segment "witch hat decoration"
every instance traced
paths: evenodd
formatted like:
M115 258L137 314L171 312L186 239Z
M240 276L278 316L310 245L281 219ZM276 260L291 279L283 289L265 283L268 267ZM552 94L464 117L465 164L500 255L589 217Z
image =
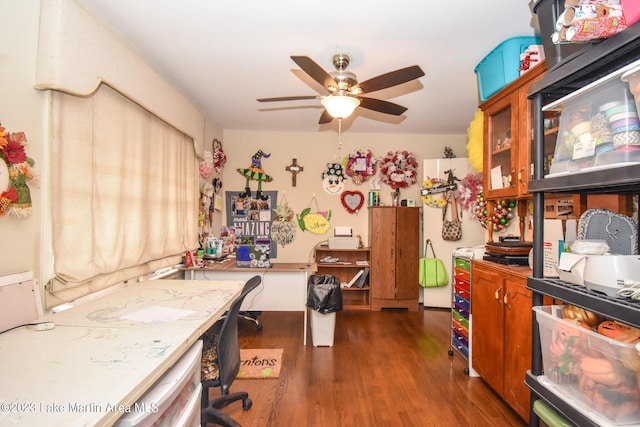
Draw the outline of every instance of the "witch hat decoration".
M271 182L273 179L270 175L266 174L262 167L261 162L261 158L269 158L270 154L265 153L260 148L252 157L252 162L250 167L246 168L238 168L237 172L246 177L245 191L238 195L243 198L250 197L251 193L249 183L252 179L258 181L258 187L256 193L256 197L262 200L267 200L269 196L263 195L261 187L262 182Z

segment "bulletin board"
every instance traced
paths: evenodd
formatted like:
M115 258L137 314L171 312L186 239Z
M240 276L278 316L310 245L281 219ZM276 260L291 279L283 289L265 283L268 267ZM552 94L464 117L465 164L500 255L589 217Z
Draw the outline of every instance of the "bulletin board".
M240 197L241 190L238 191L226 191L225 194L227 226L232 227L239 231L240 235L240 239L243 244L255 244L265 240L270 240L270 257L274 259L277 255L277 244L271 240L271 226L274 216L273 210L277 204L277 191L262 191L267 198L266 200L259 199L254 195L247 197Z

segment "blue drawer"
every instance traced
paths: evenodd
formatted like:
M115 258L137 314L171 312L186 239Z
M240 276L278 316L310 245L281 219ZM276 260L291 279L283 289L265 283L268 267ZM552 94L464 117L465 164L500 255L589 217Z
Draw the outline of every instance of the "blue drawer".
M468 358L468 346L466 346L455 337L453 337L452 340L453 346L455 346L459 352L463 354L465 358Z
M470 303L469 301L458 294L453 294L453 301L457 306L462 308L468 312L470 309Z

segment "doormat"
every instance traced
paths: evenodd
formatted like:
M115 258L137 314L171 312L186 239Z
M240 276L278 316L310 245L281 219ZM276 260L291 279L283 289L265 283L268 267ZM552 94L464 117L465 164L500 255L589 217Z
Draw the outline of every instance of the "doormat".
M283 353L283 349L240 349L241 360L240 369L237 378L245 379L252 378L278 378L282 363Z

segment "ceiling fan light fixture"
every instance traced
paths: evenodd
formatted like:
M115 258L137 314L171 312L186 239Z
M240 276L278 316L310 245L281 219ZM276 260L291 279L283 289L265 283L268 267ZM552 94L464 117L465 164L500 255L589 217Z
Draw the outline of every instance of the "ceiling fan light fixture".
M340 119L348 117L352 114L356 107L360 106L360 100L352 96L340 94L332 94L322 99L321 102L327 111L332 117Z

